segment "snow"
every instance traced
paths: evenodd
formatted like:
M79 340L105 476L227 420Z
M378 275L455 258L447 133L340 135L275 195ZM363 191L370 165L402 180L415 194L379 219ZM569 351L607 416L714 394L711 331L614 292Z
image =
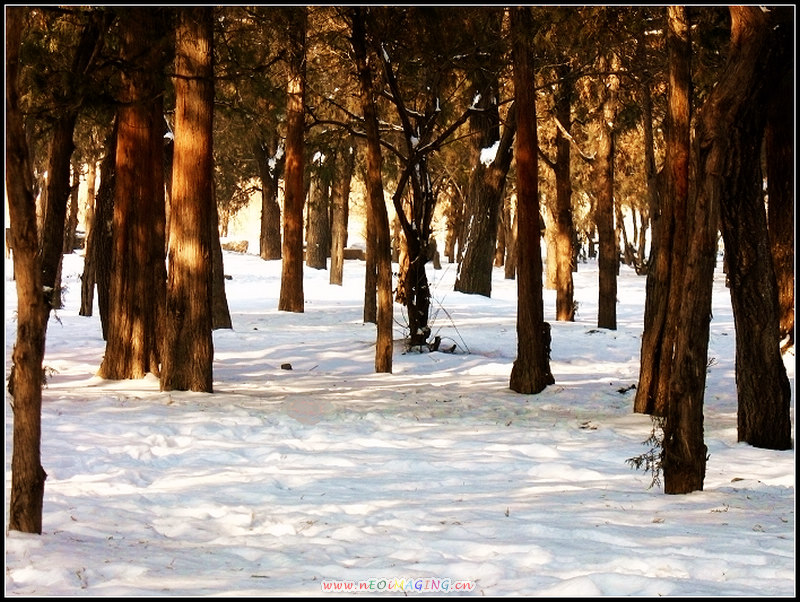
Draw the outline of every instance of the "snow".
M484 165L488 166L495 160L499 147L500 142L498 139L492 146L481 149L480 156L480 162Z
M716 275L705 412L705 436L710 455L704 491L669 497L646 473L632 469L625 460L646 452L651 419L631 412L638 371L645 279L622 266L618 286L618 330L597 329L597 264L581 263L574 279L579 309L574 324L554 321L555 292L545 291L545 316L552 325L552 371L557 382L536 396L517 395L507 387L516 348L516 284L495 267L492 299L454 292L455 265L428 271L433 293L432 328L455 353L403 352L404 314L397 305L393 374L374 373L375 326L362 321L364 263L345 262L344 286L329 285L326 270L305 269L305 313L277 312L281 265L255 256L225 252L226 288L234 329L215 331L214 393L160 392L156 377L114 383L94 376L105 350L96 306L94 317L79 317L81 255L64 257L65 306L49 324L45 363L49 374L43 402L42 464L47 473L41 535L6 533L6 596L315 596L359 586L366 593L390 592L508 596L791 596L795 595L795 452L758 449L737 442L733 319L722 273ZM6 375L16 334L16 291L6 259ZM12 417L6 402L6 526L11 477ZM794 354L785 358L794 396Z

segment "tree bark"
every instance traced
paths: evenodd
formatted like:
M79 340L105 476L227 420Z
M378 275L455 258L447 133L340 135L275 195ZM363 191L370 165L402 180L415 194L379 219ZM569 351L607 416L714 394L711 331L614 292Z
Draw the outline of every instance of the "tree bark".
M101 162L100 169L101 179L95 202L94 238L91 250L94 266L94 270L98 299L98 307L100 316L103 339L107 341L110 317L111 276L113 243L112 235L114 214L114 193L116 186L116 153L118 133L118 120L115 118L111 133L108 137L105 144L105 156Z
M392 373L393 338L392 331L393 323L392 279L391 268L391 251L388 216L381 177L381 166L380 137L372 84L372 75L367 61L365 15L363 8L353 8L352 13L352 42L358 74L360 99L366 134L366 178L369 213L373 224L374 250L375 258L374 262L377 281L377 332L375 362L375 371L381 373Z
M538 191L538 146L535 98L533 87L535 70L533 52L531 47L533 34L531 8L511 8L511 30L513 41L513 77L517 118L516 160L517 164L518 216L517 266L518 270L517 357L513 365L510 378L510 388L516 392L530 394L541 392L547 385L555 383L549 365L550 331L549 326L543 319L542 270L539 221L540 217Z
M303 268L303 209L305 196L304 181L304 146L305 66L307 11L306 7L293 7L287 9L289 13L289 24L287 33L289 38L289 76L287 88L287 131L285 159L284 230L282 260L282 274L278 310L300 313L304 313Z
M215 194L211 211L210 230L212 257L212 329L232 329L232 323L225 288L225 279L223 257L220 239L218 207Z
M177 12L175 78L176 111L170 218L169 265L166 304L165 338L160 381L161 390L213 391L212 282L211 212L216 210L213 200L213 157L212 146L214 90L212 60L213 8L209 7L180 8Z
M355 159L354 150L349 147L340 151L337 158L336 177L332 185L331 196L332 211L331 218L331 253L330 284L342 286L343 278L344 250L347 244L348 208L351 182Z
M603 104L597 158L597 176L598 182L597 205L595 215L599 241L598 258L599 293L598 306L598 328L616 329L617 274L619 259L619 252L614 233L614 158L615 136L613 126L616 119L616 93L619 84L617 75L610 75L607 82Z
M81 303L78 315L85 316L93 316L94 292L96 277L95 258L92 250L95 245L96 234L95 225L95 193L97 166L93 159L89 165L87 176L87 197L85 213L86 235L84 245L84 267L81 279Z
M308 194L307 205L306 249L305 253L306 266L315 269L327 269L327 260L330 248L330 188L328 179L325 174L326 168L321 166L316 174L312 175Z
M13 417L13 447L11 463L11 484L8 529L41 535L44 488L46 474L41 464L42 361L44 356L47 309L42 290L42 275L38 244L35 199L33 193L33 175L20 104L19 81L19 50L24 26L23 7L7 7L6 12L6 191L10 222L10 232L17 297L17 333L12 355L12 368L9 384Z
M125 9L122 45L123 57L133 68L123 76L123 98L118 113L118 136L116 153L112 257L108 333L106 351L98 374L103 378L115 380L142 378L148 373L159 374L166 293L163 110L160 94L164 35L162 12L158 9L137 7Z
M657 209L650 268L647 276L644 328L641 351L640 374L634 408L636 412L662 416L666 414L679 308L684 295L683 274L687 251L687 211L689 178L691 83L690 63L691 47L689 22L684 7L673 6L667 8L668 23L666 44L668 49L669 72L668 113L666 124L666 151L663 175L664 189L660 196L661 204Z
M757 7L731 7L731 49L726 70L708 109L708 119L712 121L714 141L724 148L720 203L722 232L728 259L728 272L736 333L736 379L738 398L738 439L758 447L783 450L792 448L791 388L780 352L779 317L776 279L773 267L762 192L761 147L766 125L766 113L763 109L769 102L784 75L792 70L792 55L783 51L787 47L780 38L792 35L792 10L778 8L767 14Z
M261 176L262 203L259 253L261 258L265 260L281 259L281 215L278 200L279 185L278 178L283 161L283 148L279 147L277 133L271 133L267 140L259 144L255 150L255 154Z

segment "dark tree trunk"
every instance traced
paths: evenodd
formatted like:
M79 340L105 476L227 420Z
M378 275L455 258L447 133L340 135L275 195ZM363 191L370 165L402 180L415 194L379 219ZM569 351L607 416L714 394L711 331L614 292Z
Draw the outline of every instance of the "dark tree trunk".
M179 8L177 14L175 76L176 111L170 219L169 264L166 304L166 315L160 384L163 391L186 390L211 393L213 389L212 280L211 213L216 210L213 194L213 159L212 144L214 95L212 57L213 8L209 7Z
M64 242L62 250L62 254L69 254L74 251L76 244L79 206L80 168L78 165L72 165L72 182L70 190L68 211L64 237Z
M118 133L117 119L105 144L106 154L100 165L100 172L101 180L95 202L94 237L91 252L93 260L98 299L98 307L100 316L103 339L107 341L110 317L110 297L113 241L112 237L114 209L114 192L116 185L116 153Z
M332 211L331 216L331 253L330 284L342 285L343 277L344 249L347 243L348 218L349 214L348 208L351 183L355 160L354 149L349 148L340 150L337 159L336 177L332 185L331 196Z
M502 205L506 177L510 168L513 151L513 142L516 129L515 111L513 107L509 110L509 114L496 155L488 165L480 160L480 150L491 146L497 141L497 134L489 135L497 130L499 122L498 110L496 104L491 109L492 118L479 129L483 135L479 137L480 147L476 149L476 159L474 163L465 205L464 223L468 225L461 239L465 241L463 254L455 284L454 290L465 293L491 296L492 277L499 215Z
M690 67L691 44L689 23L684 8L670 6L668 13L667 43L669 62L668 118L666 124L666 152L663 179L664 188L660 206L655 211L654 239L646 288L647 294L641 352L640 374L634 408L636 412L662 416L666 414L678 316L683 294L683 274L687 250L687 212L689 177L691 80Z
M232 329L232 323L225 288L225 279L223 259L223 255L220 242L218 208L215 195L213 205L211 210L210 237L212 253L212 329Z
M538 146L535 98L533 86L535 72L533 52L531 47L533 34L531 8L512 8L511 17L511 30L513 38L513 76L517 117L517 135L516 148L519 238L517 243L518 289L517 328L517 357L513 365L510 378L510 388L516 392L529 394L538 393L554 382L549 363L550 328L543 318L542 273L540 241L538 183Z
M598 260L599 291L598 308L598 327L616 330L616 313L617 275L619 259L619 253L614 231L614 135L613 125L616 119L616 92L618 85L618 78L612 75L608 77L603 106L597 157L597 170L598 188L595 218L599 239Z
M46 474L41 464L42 361L44 356L47 309L42 292L42 268L39 255L35 201L33 193L33 175L19 101L19 49L24 27L24 7L6 8L6 192L10 222L10 234L17 294L17 333L13 350L9 390L13 419L13 447L11 463L11 482L8 529L41 535L44 488Z
M374 101L371 72L367 60L365 21L364 8L354 8L352 14L352 42L358 74L360 98L366 133L366 171L367 197L370 220L373 224L372 234L374 238L373 251L375 256L374 263L377 282L377 330L375 364L375 372L392 373L393 339L392 331L393 323L392 277L391 270L391 253L388 216L381 177L381 166L382 160L376 107Z
M330 248L330 187L323 169L312 177L307 200L307 210L306 247L305 256L307 267L315 269L327 269L327 260Z
M570 141L559 127L556 138L556 148L557 156L554 168L556 183L556 193L554 217L556 252L556 321L574 321L575 311L573 273L576 264L574 260L575 254L574 248L575 232L572 209ZM556 117L568 133L571 127L572 87L569 70L564 67L558 71L560 81L556 103Z
M759 7L730 7L732 23L731 53L726 70L711 99L707 117L714 129L709 134L723 147L724 156L722 189L719 197L722 232L728 259L728 273L736 332L736 379L738 398L738 439L758 447L783 450L792 448L791 388L780 352L778 300L762 192L761 147L766 125L766 114L764 110L784 75L791 71L792 55L785 52L786 45L780 38L792 35L792 10L784 7L764 14Z
M264 143L257 145L255 154L261 176L262 203L260 235L259 239L260 245L260 257L265 260L281 259L281 222L280 207L278 203L279 177L283 163L283 153L279 154L278 138L277 134L273 132Z
M516 213L512 211L511 200L507 195L504 202L504 210L505 220L507 224L506 245L506 257L504 269L504 275L505 279L513 280L516 276L517 261L516 257L518 221L516 217Z
M768 190L768 224L773 262L777 282L780 323L779 334L784 350L794 345L795 306L794 283L795 262L794 257L794 140L795 128L793 103L795 91L792 72L783 76L770 99L765 140Z
M303 269L303 209L305 196L304 181L304 129L306 29L307 9L303 7L293 7L288 9L289 15L288 35L290 44L289 55L289 77L287 89L287 130L285 163L284 228L282 262L282 274L278 310L300 313L304 312Z
M147 373L159 374L166 294L163 108L160 94L164 49L163 15L159 9L137 7L124 10L122 49L124 59L137 67L123 76L124 95L118 113L118 131L115 174L113 237L108 333L106 351L98 374L103 378L114 380L143 378Z

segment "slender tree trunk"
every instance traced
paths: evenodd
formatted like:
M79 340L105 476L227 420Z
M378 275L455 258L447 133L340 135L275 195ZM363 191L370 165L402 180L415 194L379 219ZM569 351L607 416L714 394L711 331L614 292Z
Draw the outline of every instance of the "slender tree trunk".
M129 72L123 76L124 93L123 102L118 111L118 134L116 154L112 258L108 333L106 351L99 372L100 377L115 380L143 378L148 372L159 375L166 294L163 108L160 93L164 36L163 17L159 9L137 7L125 10L123 38L123 58L140 68Z
M41 464L42 361L44 356L47 309L42 292L42 267L40 262L35 201L33 193L33 176L20 105L19 81L19 50L24 27L24 7L7 7L6 12L6 192L10 222L10 232L17 297L17 333L12 355L12 369L9 381L9 390L13 419L13 447L11 463L11 483L8 530L41 534L44 487L46 474Z
M570 142L559 127L556 136L556 148L557 156L555 164L556 195L554 212L556 268L555 284L556 290L556 321L574 321L575 311L573 273L576 265L574 244L575 236L572 207L572 200ZM559 70L560 81L556 103L556 117L568 133L571 127L572 87L569 70L565 67Z
M510 375L510 388L516 392L530 394L540 392L555 381L549 367L550 327L543 319L542 274L539 221L540 217L538 190L538 146L535 98L533 87L535 68L531 41L533 36L531 8L511 8L511 30L513 41L513 76L517 117L517 136L516 147L519 237L517 243L518 280L517 337L518 352Z
M598 143L597 166L598 189L595 217L599 239L598 261L599 283L598 318L598 327L616 330L617 275L619 259L619 253L614 234L614 165L615 143L614 124L616 120L616 91L619 84L617 76L611 74L608 78L603 105L601 131L600 139Z
M330 248L330 225L329 218L330 212L329 203L330 199L329 190L329 182L320 169L320 173L315 174L312 178L310 185L307 203L307 210L308 214L306 236L306 266L315 269L327 269L327 260Z
M725 164L719 173L725 175L719 200L723 238L728 255L728 273L736 333L736 379L738 398L738 439L758 447L783 450L792 448L791 388L780 352L778 300L762 192L761 147L766 125L766 114L763 107L768 105L784 74L791 71L792 55L784 52L786 45L780 38L792 35L792 10L786 8L764 13L757 7L731 7L731 51L727 68L711 99L707 115L714 129L709 133L723 148Z
M681 7L670 7L666 9L668 17L667 40L669 67L668 118L666 124L666 153L663 179L665 191L660 195L661 205L655 211L654 239L646 288L647 292L641 354L640 374L634 408L636 412L662 416L666 414L679 308L685 292L680 289L684 286L683 274L687 251L687 212L689 177L691 83L690 64L691 43L689 35L690 28L685 10Z
M160 382L161 390L188 390L211 393L213 389L212 282L211 212L216 210L213 200L213 159L212 146L214 90L212 60L213 8L209 7L179 8L177 12L175 78L176 110L170 226L169 258L164 349Z
M107 341L109 327L113 239L112 235L114 210L114 194L116 178L116 152L118 133L118 121L115 117L112 131L105 143L105 156L101 162L100 169L101 179L95 202L94 238L91 251L98 297L98 307L100 316L103 339Z
M216 201L216 194L214 194L214 202L211 210L210 229L212 256L212 329L232 329L232 323L225 288L225 280L223 256L220 240L218 205Z
M354 167L355 157L353 149L349 147L340 151L337 163L336 177L332 187L331 255L330 284L342 286L343 278L344 249L347 242L348 206L352 175Z
M392 368L393 338L392 334L393 316L391 253L388 216L385 203L381 178L381 163L380 142L377 115L372 86L372 76L367 60L364 8L353 8L352 13L352 41L359 81L361 106L366 130L367 192L369 210L374 226L373 234L374 238L375 268L377 280L377 331L375 365L376 372L391 373Z
M517 261L516 254L518 235L518 222L516 212L512 211L512 205L510 196L505 199L504 206L505 218L508 225L507 240L506 244L507 248L506 259L504 269L504 275L505 279L512 280L516 278Z
M84 245L84 267L81 279L81 303L78 315L85 316L93 316L94 292L96 278L95 269L95 257L92 251L96 244L97 232L95 225L95 191L97 166L93 159L89 165L87 176L87 197L85 213L86 233Z
M290 40L289 65L289 77L287 91L287 128L285 169L284 226L281 285L278 310L300 313L304 312L303 271L303 208L305 195L304 182L304 147L305 65L307 13L306 7L293 7L288 9L290 17L287 35Z
M69 254L74 251L76 244L79 204L79 194L81 170L77 164L72 164L72 181L70 189L69 202L67 216L67 220L65 225L64 242L62 250L62 254Z

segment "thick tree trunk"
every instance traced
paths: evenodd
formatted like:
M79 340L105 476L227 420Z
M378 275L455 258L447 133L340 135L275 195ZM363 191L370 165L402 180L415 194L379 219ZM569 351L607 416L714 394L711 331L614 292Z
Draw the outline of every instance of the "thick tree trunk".
M381 177L381 163L380 142L377 116L372 87L372 76L367 61L365 24L363 8L354 8L352 14L352 40L360 88L360 98L366 133L366 153L367 165L366 170L368 206L373 228L374 243L373 247L375 258L374 263L377 282L377 330L375 364L375 371L381 373L392 373L393 339L392 331L393 323L392 277L391 270L391 251L389 233L389 224Z
M540 243L538 183L538 144L536 120L535 94L533 89L534 73L533 54L531 46L532 16L529 7L511 9L511 29L514 41L513 50L513 76L517 117L516 161L517 165L518 217L519 237L517 243L518 262L517 357L513 365L510 378L510 388L516 392L530 394L537 393L555 382L549 367L550 327L543 319L542 268Z
M41 535L44 488L46 474L41 464L42 363L44 354L47 307L42 292L42 278L32 172L18 92L19 50L24 27L23 13L27 9L20 7L6 8L6 192L10 222L10 234L17 294L17 333L12 355L12 367L8 385L13 416L13 448L11 462L11 482L8 529Z
M116 185L116 152L118 133L117 119L105 144L106 154L101 163L100 170L101 180L95 202L95 229L94 239L91 251L93 260L98 299L98 307L100 316L103 339L108 341L108 335L110 315L111 273L112 266L114 199L114 192Z
M293 7L288 9L290 20L287 33L290 40L289 65L289 77L287 89L287 131L285 161L284 228L282 262L282 274L278 310L300 313L304 312L303 269L303 208L305 196L304 181L304 132L306 27L307 11L306 7Z
M768 224L773 262L777 282L780 325L779 334L784 350L794 345L795 306L794 283L794 227L795 223L794 204L794 140L795 128L793 104L795 91L792 73L784 74L770 99L765 141L768 190Z
M337 162L336 177L332 185L331 196L332 209L331 216L331 251L330 284L342 285L343 277L344 249L347 243L348 211L350 189L355 160L354 150L349 147L340 151Z
M752 445L772 449L792 449L791 388L780 352L778 300L762 192L761 147L766 125L766 114L764 110L784 75L791 71L792 55L783 51L787 47L780 38L792 35L792 9L777 9L768 14L757 7L730 7L732 23L731 53L725 74L715 90L707 115L713 129L709 136L723 148L725 162L720 173L726 176L720 184L720 207L722 232L728 259L728 272L736 332L736 379L738 398L738 438Z
M163 109L159 91L163 52L162 16L158 9L137 7L126 10L122 44L124 58L140 68L125 74L123 80L125 88L123 102L118 111L118 134L116 154L112 257L108 333L106 351L98 374L103 378L115 380L142 378L148 373L159 374L166 293Z
M598 328L616 329L617 275L619 260L619 253L614 231L614 158L615 136L613 128L616 118L616 92L619 84L617 76L611 75L608 79L603 106L597 157L597 177L598 181L597 204L595 216L599 240L598 259L599 294L598 305Z
M162 391L185 390L211 393L213 389L212 280L211 213L216 210L213 193L213 162L212 143L214 94L212 56L213 9L209 7L179 8L176 32L175 90L176 99L175 129L170 220L169 258L163 357L160 383Z

